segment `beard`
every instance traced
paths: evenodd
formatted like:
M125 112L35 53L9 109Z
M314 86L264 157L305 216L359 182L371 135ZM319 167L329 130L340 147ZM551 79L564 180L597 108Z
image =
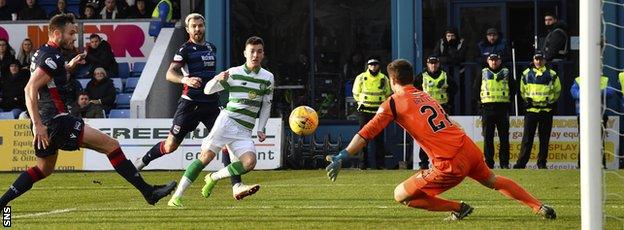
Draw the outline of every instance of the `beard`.
M206 34L202 33L197 33L193 35L192 38L195 41L203 41L204 39L204 35Z
M64 49L68 50L72 50L74 49L74 45L73 42L68 42L70 41L62 38L61 39L59 46Z

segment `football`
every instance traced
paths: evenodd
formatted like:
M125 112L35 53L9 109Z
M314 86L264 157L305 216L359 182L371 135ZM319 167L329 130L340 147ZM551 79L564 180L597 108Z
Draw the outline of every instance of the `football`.
M296 134L302 136L308 135L314 132L318 126L318 116L315 110L310 107L306 106L300 106L291 111L289 118L289 125L292 131Z

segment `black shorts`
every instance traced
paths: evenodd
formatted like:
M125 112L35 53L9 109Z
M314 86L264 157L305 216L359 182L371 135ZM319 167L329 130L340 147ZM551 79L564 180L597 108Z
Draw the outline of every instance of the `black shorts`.
M173 120L173 124L170 130L170 132L178 142L184 139L187 134L195 130L201 121L207 129L210 130L220 112L220 110L217 102L209 103L211 102L197 102L184 99L181 98L178 102L178 105Z
M85 124L82 118L76 117L69 115L58 115L47 124L47 128L49 141L49 146L45 149L39 149L35 143L35 156L42 158L56 154L58 153L58 149L69 151L78 150L82 142Z

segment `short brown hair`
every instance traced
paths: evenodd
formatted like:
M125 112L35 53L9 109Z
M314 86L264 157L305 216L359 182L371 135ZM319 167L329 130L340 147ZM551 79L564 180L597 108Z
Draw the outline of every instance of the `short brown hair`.
M75 23L75 19L73 15L71 14L58 14L51 18L48 27L49 33L53 33L54 30L59 30L64 31L66 25L69 24L73 24Z
M391 78L393 78L398 84L403 85L413 84L414 78L414 71L411 63L408 61L404 59L398 59L393 61L387 65L387 71Z
M260 45L264 46L264 42L263 39L257 36L254 36L250 37L246 40L245 45L246 46L251 44L252 45Z

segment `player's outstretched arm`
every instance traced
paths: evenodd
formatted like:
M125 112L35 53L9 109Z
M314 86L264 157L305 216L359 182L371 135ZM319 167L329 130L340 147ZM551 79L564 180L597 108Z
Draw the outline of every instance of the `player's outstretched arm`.
M356 134L351 141L347 147L347 148L341 151L335 155L328 155L325 159L331 163L326 167L327 174L330 180L335 181L340 170L342 165L342 161L347 160L349 155L353 155L359 151L366 146L367 141L358 134Z
M394 118L389 104L389 100L387 100L382 103L381 107L377 113L353 138L345 150L342 150L339 154L327 157L326 159L331 162L326 168L329 179L334 182L340 169L342 161L347 159L350 154L352 155L358 152L367 145L367 139L373 138L379 134Z

